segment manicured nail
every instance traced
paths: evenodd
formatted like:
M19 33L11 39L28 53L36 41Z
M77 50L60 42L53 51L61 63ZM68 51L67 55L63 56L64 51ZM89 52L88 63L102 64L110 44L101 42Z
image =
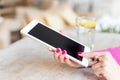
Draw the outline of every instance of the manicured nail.
M83 53L81 52L76 53L79 55L80 55Z
M64 57L64 61L65 60L68 58Z
M64 50L62 51L62 55L66 54L66 52L68 51Z
M56 53L59 53L61 49L59 48L57 48L56 51Z

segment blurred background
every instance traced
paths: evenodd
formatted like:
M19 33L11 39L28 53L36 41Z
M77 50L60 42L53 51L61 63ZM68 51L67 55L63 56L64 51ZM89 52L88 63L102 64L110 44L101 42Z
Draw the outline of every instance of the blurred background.
M0 49L6 48L9 45L24 37L19 33L19 31L28 24L31 20L36 19L56 29L60 30L73 29L77 26L75 26L75 21L76 17L84 16L88 17L92 17L96 18L97 25L96 25L95 29L97 32L101 32L114 33L119 34L120 32L120 0L0 0Z

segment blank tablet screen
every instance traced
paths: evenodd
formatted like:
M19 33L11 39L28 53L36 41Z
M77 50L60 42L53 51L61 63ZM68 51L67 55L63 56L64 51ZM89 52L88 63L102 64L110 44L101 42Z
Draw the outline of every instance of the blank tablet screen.
M35 27L28 32L28 34L29 34L46 43L56 48L61 48L62 50L66 50L67 51L67 55L68 54L75 58L79 60L83 60L79 58L81 57L78 57L77 53L79 52L83 52L85 47L82 45L64 36L49 28L39 23L35 26Z

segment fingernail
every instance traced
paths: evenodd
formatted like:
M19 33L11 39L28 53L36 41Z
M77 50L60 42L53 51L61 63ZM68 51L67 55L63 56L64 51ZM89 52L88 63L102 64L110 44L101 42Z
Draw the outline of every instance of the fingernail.
M56 53L59 53L61 49L59 48L57 48L56 51Z
M68 58L64 57L64 61L65 60Z
M66 50L63 50L62 53L62 55L66 54Z
M76 53L79 55L80 55L83 53L81 52Z

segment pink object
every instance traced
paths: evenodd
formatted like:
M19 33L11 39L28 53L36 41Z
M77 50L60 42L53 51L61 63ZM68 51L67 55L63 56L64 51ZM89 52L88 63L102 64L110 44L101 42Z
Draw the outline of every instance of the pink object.
M79 55L83 53L81 52L76 53Z
M56 51L56 53L59 53L61 49L59 48L57 48Z
M111 48L105 49L107 50L101 50L95 52L102 52L109 51L118 64L120 65L120 45L119 47Z
M62 53L63 55L66 54L66 50L63 50Z
M64 57L64 61L65 60L68 58Z

